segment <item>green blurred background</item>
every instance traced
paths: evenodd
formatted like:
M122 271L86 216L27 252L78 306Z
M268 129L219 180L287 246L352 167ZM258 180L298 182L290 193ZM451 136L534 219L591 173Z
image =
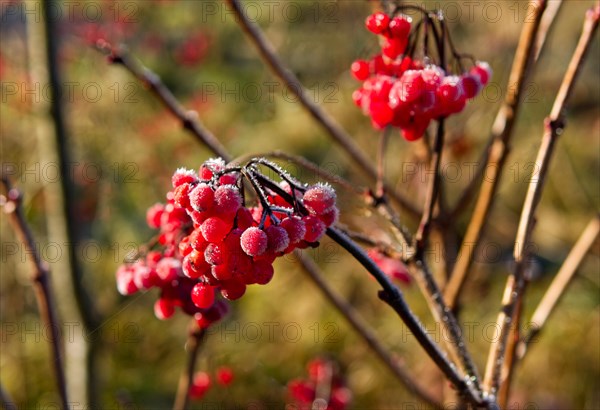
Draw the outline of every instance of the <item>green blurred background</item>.
M114 271L129 252L154 234L145 224L145 209L163 199L176 167L196 168L212 154L193 140L148 91L121 67L113 66L89 44L100 36L127 45L132 53L158 74L184 105L194 110L234 156L278 150L306 157L326 169L362 185L368 182L339 147L335 146L263 64L223 3L206 1L145 1L63 2L57 10L60 67L64 87L71 89L66 107L73 175L77 193L77 226L82 240L77 249L88 289L104 320L92 335L98 347L97 385L101 408L118 408L132 402L137 408L170 408L185 357L184 347L188 318L180 314L163 323L153 316L154 291L122 298L115 289ZM285 408L287 381L304 375L307 360L323 353L338 360L355 398L351 408L417 408L418 402L398 383L289 257L277 262L275 279L267 286L251 286L243 299L233 303L232 314L212 330L198 362L198 369L213 372L219 366L231 366L237 378L229 388L214 387L195 408ZM46 188L57 183L55 162L48 144L47 83L35 83L35 56L43 42L36 38L41 12L40 3L1 0L0 52L2 167L25 194L25 209L43 257L50 262L63 323L69 315L63 265L68 244L58 243L49 236ZM486 362L490 334L500 303L521 208L543 126L580 31L585 11L594 1L570 1L561 8L542 55L528 83L514 142L485 238L485 253L478 258L465 292L461 321L474 323L467 341L481 370ZM369 57L378 50L376 39L363 28L364 18L378 3L365 1L305 1L244 2L293 72L311 92L312 98L345 127L370 157L374 158L377 133L352 102L351 93L358 85L348 73L352 60ZM575 240L599 208L599 46L596 38L569 106L567 128L558 143L534 233L536 280L530 287L523 317L526 322ZM600 408L599 250L596 245L533 349L518 369L510 408ZM470 179L470 172L489 136L489 130L506 89L508 75L522 23L529 16L526 2L442 2L457 48L491 64L494 71L492 85L460 114L448 121L448 148L444 153L447 196L452 202ZM57 401L48 354L45 328L39 323L26 252L2 216L1 301L2 330L0 373L3 386L22 408L47 408ZM329 282L356 306L385 343L403 359L418 379L434 393L446 387L439 374L394 313L377 299L375 282L336 245L325 239L321 248L309 252L323 269ZM387 176L418 205L423 202L426 172L420 143L407 143L395 132L388 151ZM364 208L359 199L341 191L341 222L378 236L383 223ZM438 341L441 337L415 284L404 287L407 298ZM71 321L64 332L66 351L76 357L83 326ZM470 210L454 222L458 236L464 234ZM301 180L316 180L311 172L288 166ZM430 255L434 266L442 260L441 250ZM405 223L413 230L417 223L403 213ZM423 2L432 9L438 2ZM416 165L419 173L406 172Z

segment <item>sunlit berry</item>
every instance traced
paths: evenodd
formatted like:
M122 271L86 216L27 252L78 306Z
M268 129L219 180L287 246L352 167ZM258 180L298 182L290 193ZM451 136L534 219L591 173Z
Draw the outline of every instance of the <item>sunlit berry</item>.
M165 320L171 317L175 312L175 308L173 304L170 300L160 298L155 301L154 307L154 312L156 317L161 320Z
M375 34L380 34L384 32L388 27L390 22L390 18L387 14L380 12L376 12L366 18L365 24L368 30Z
M266 251L268 243L268 238L266 233L262 230L256 227L250 227L243 232L240 239L241 246L245 253L250 256L256 256L260 255Z
M303 203L309 212L316 214L320 214L328 212L335 206L336 198L336 194L334 190L331 186L324 184L317 184L308 189L303 196Z
M357 60L352 63L351 68L351 73L357 80L362 81L366 80L370 75L369 63L364 60Z
M215 298L215 292L213 287L202 283L197 283L193 288L191 292L191 297L192 301L197 307L202 309L206 309L212 306L214 302Z

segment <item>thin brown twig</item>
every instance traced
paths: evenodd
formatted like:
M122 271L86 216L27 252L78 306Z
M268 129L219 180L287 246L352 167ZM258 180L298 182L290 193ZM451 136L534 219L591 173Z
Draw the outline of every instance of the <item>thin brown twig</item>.
M488 143L477 163L478 167L457 201L451 213L454 218L464 211L475 193L481 179L486 171L490 155L490 150L494 139L494 135L503 133L508 124L512 133L512 125L515 121L520 104L523 87L531 71L529 70L522 71L523 66L516 64L518 59L523 55L518 49L533 46L535 50L532 66L537 62L546 44L546 40L550 31L554 26L554 22L563 0L548 1L545 10L535 6L536 1L530 1L534 6L535 15L528 16L528 23L535 23L535 19L541 18L535 37L528 37L532 42L535 38L535 44L533 45L523 41L523 37L527 31L523 29L507 85L507 91L511 85L515 87L508 94L494 121L496 133L493 129ZM523 77L518 76L518 72L522 72ZM518 81L512 84L513 79ZM538 13L542 13L541 17Z
M9 179L2 174L2 183L6 191L6 196L0 196L0 202L12 225L15 232L27 249L27 253L31 255L34 267L34 271L31 277L40 314L46 328L50 329L49 335L50 347L55 377L62 408L66 410L70 407L68 399L61 342L61 330L57 313L55 309L54 295L52 290L49 267L42 259L30 228L27 223L22 208L22 193L13 187Z
M380 359L383 364L404 384L409 391L434 408L441 408L441 404L415 380L400 361L392 355L388 349L382 344L373 331L364 321L359 315L355 308L332 289L323 278L317 265L312 259L303 256L301 252L294 252L295 256L308 276L317 286L328 300L336 307L339 312L348 322L357 333Z
M126 48L123 46L116 48L104 40L98 42L97 49L108 56L112 63L121 65L125 68L153 92L174 117L180 120L184 129L188 130L199 142L208 147L217 155L229 162L231 158L227 151L219 141L201 122L196 112L185 109L179 102L172 93L162 82L159 76L130 56Z
M448 305L452 308L456 308L457 302L476 252L500 181L502 170L509 152L509 147L512 134L522 100L522 92L532 64L540 22L546 6L546 0L535 0L530 3L534 5L534 14L531 20L526 22L522 31L508 82L509 86L514 87L514 92L508 92L494 123L490 140L478 169L478 174L482 175L486 171L486 178L481 178L481 185L473 213L459 251L460 256L457 260L447 286L444 291L444 296ZM466 200L461 199L451 215L455 216ZM468 187L463 198L467 198L474 189ZM475 176L474 181L478 181L479 177Z
M188 337L185 347L188 353L187 360L187 364L185 369L181 374L178 385L176 396L173 407L173 410L185 410L188 406L190 389L192 385L198 355L200 348L206 337L205 329L200 329L194 320L191 321Z
M303 106L319 124L321 124L331 138L341 146L370 179L377 180L377 171L371 161L357 145L349 134L330 116L317 104L311 99L299 80L283 63L278 56L273 46L257 24L247 18L238 0L226 0L236 15L236 20L252 42L257 48L262 58L277 77L281 79L290 92L294 94ZM419 211L410 201L388 185L384 184L386 191L393 200L413 217L419 217Z
M426 199L423 212L417 233L415 237L415 250L418 259L421 259L427 245L427 242L435 207L438 197L439 189L441 182L440 167L444 141L444 126L445 120L442 118L438 120L438 127L434 141L431 159L432 178L428 183Z
M515 265L514 271L507 282L502 302L503 306L497 320L500 329L499 336L491 345L484 382L484 386L490 394L495 395L501 383L501 376L507 342L511 326L518 322L516 315L517 308L522 300L527 281L525 273L527 266L527 250L530 242L536 210L541 197L556 141L563 132L565 124L563 114L565 106L574 87L576 79L597 28L600 15L600 5L593 10L589 10L586 15L581 35L558 92L549 116L545 120L543 136L534 167L537 177L533 175L525 200L517 232L514 251ZM509 362L505 383L510 383L513 365Z
M522 360L525 356L532 341L540 332L551 314L565 292L583 260L594 243L600 232L600 215L596 215L588 224L565 260L534 312L530 321L531 326L528 332L520 341L517 347L517 360Z

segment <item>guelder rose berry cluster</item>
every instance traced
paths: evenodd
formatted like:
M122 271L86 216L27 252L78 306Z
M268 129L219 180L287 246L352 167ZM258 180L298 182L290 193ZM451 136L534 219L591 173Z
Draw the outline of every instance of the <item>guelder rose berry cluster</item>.
M117 272L118 290L125 295L152 288L159 288L161 293L155 305L155 314L162 319L170 318L177 306L186 313L194 316L201 328L207 327L226 313L227 305L223 299L234 300L240 298L251 284L266 284L274 277L273 263L275 259L296 249L316 246L328 227L337 221L336 193L330 186L323 184L306 186L294 180L276 165L262 159L253 160L243 167L228 167L222 159L212 159L205 162L197 174L194 170L178 169L172 177L173 188L167 195L167 204L155 204L147 211L148 226L159 230L158 243L163 250L147 252L144 258L120 267ZM257 205L252 207L245 206L244 179L251 186L258 199ZM259 172L258 165L274 170L283 179L278 184Z
M399 15L392 18L384 13L378 12L369 16L366 20L367 30L381 37L381 53L368 60L356 60L351 67L351 72L356 79L363 82L362 87L354 92L353 100L371 119L373 127L380 129L391 126L400 128L405 139L412 141L422 137L431 121L461 112L464 108L468 99L474 98L488 82L491 76L491 70L488 64L483 62L476 62L470 70L457 75L453 75L440 66L429 63L428 55L422 60L413 57L414 47L409 44L411 39L418 40L418 35L411 37L412 20L409 16Z

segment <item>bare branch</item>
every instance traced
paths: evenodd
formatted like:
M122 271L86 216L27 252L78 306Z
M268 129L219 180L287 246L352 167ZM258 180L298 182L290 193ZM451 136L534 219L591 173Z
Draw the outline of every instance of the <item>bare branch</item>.
M27 249L27 253L31 256L34 267L34 271L31 280L35 290L36 300L45 328L50 329L49 338L53 365L58 391L61 401L62 408L66 410L69 406L64 369L63 353L61 343L61 336L62 332L60 327L57 313L55 309L54 295L52 289L49 270L47 265L41 258L32 233L24 217L22 206L22 195L17 189L13 188L8 178L2 175L2 182L6 191L6 196L0 196L0 202L12 225L15 232Z
M534 312L530 322L533 326L529 329L529 333L522 338L517 347L517 359L521 361L527 352L528 347L533 339L539 334L549 317L565 292L583 260L594 243L600 232L600 215L596 215L589 223L572 249Z
M209 148L217 155L229 162L231 158L224 147L219 141L201 122L196 112L186 110L179 102L172 93L162 82L159 76L130 56L125 47L113 48L110 44L105 41L100 41L97 46L98 50L108 55L111 62L115 64L119 64L123 66L132 74L152 91L175 118L179 119L184 129L188 130L198 141Z

